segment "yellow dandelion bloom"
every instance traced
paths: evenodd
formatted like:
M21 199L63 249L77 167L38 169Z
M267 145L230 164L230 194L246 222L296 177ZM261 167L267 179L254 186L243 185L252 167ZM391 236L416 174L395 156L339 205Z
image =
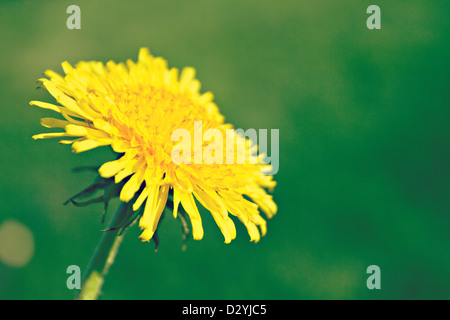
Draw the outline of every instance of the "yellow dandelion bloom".
M169 68L165 59L151 55L144 47L139 53L138 62L129 60L125 63L80 62L74 67L66 62L62 63L65 77L50 70L45 72L47 77L39 80L60 105L31 100L30 104L61 113L62 119L43 118L40 123L47 128L63 128L65 132L45 133L33 136L34 139L63 138L59 143L72 144L73 152L78 153L102 146L111 146L114 151L122 155L119 159L105 163L99 168L99 174L105 178L114 178L116 183L126 181L120 192L120 200L127 203L134 199L132 207L135 212L145 204L138 226L144 231L140 237L144 242L152 239L170 193L173 198L173 214L176 218L180 204L187 213L191 222L194 239L201 239L203 234L202 220L195 200L211 212L227 243L236 237L235 225L229 214L236 216L248 229L251 241L257 242L266 232L266 222L259 213L259 208L270 218L276 213L277 207L271 196L266 193L265 188L272 189L276 184L271 175L262 175L261 171L271 166L263 164L261 157L254 154L257 147L248 139L233 133L231 146L227 145L223 158L232 153L235 160L244 154L246 162L242 164L212 163L206 159L201 163L174 163L171 156L178 141L172 141L172 132L183 127L195 136L197 129L194 124L200 121L204 130L214 128L227 135L233 127L225 122L216 105L210 92L200 93L200 83L195 77L195 69L187 67L180 72L175 68ZM208 143L202 142L200 150L202 154L208 147ZM193 152L191 156L193 160L199 153Z

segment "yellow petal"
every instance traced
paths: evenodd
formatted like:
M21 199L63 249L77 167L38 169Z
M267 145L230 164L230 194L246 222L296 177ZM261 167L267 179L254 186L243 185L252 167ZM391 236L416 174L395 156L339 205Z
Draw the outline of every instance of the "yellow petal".
M99 173L102 177L107 178L109 178L115 175L122 169L129 164L129 163L131 159L131 155L130 154L126 154L117 160L104 163L99 169Z
M83 136L87 135L87 130L85 127L72 124L68 124L65 128L66 132L71 135L76 136Z
M148 196L150 192L150 188L148 186L144 188L139 196L133 205L133 211L137 211L141 206L144 201L145 201Z
M102 145L99 141L87 139L79 141L73 143L72 146L72 151L75 153L79 153L93 149L98 147Z
M180 192L178 188L176 187L174 187L173 190L173 214L174 218L177 218L178 206L179 208L180 200Z
M120 200L124 202L129 202L134 196L141 186L144 179L144 170L139 170L141 171L136 172L125 184L122 188L120 195Z
M139 237L142 241L150 241L152 238L154 234L154 231L149 228L146 228Z
M140 222L140 227L145 229L144 233L140 236L145 242L145 239L149 240L156 230L161 216L166 204L168 195L169 187L170 186L166 185L161 187L157 186L151 188L150 194L147 199L147 203L144 212L143 216Z
M43 139L59 137L67 137L72 136L64 132L60 132L62 133L46 133L35 135L32 138L36 140L39 139Z
M201 218L196 205L192 194L190 193L181 193L180 196L181 203L184 209L185 209L189 216L191 221L193 232L193 237L195 240L199 240L203 238L203 229L201 221Z

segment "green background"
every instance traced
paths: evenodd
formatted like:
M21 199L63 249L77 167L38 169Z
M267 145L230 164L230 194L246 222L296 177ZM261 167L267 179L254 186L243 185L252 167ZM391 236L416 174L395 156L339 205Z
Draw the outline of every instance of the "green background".
M30 100L55 101L44 89L36 90L36 81L47 68L61 72L60 62L67 60L73 64L80 60L123 61L129 58L136 60L139 48L146 45L154 55L165 57L173 67L194 66L205 91L213 91L221 111L236 128L280 129L280 169L274 178L279 183L273 196L279 207L279 213L268 222L268 233L258 244L250 243L245 227L237 224L238 239L227 245L210 215L203 212L205 235L202 241L189 240L187 251L181 251L182 242L179 222L167 215L159 229L160 249L155 253L153 243L140 243L136 226L129 231L103 288L104 299L450 299L450 143L449 36L448 1L283 1L192 0L184 1L0 1L0 153L0 224L9 218L19 221L32 231L35 241L35 254L27 266L17 269L0 263L0 299L72 299L75 293L66 288L66 267L79 264L83 271L101 234L101 204L80 208L61 205L65 200L92 182L94 175L90 173L71 173L72 168L84 165L98 165L114 157L107 147L76 155L55 140L33 141L30 136L49 130L40 126L39 119L54 113L27 105ZM368 30L366 8L372 4L381 6L382 30ZM66 9L72 3L81 7L81 30L68 30ZM368 290L366 268L373 263L381 268L381 290Z

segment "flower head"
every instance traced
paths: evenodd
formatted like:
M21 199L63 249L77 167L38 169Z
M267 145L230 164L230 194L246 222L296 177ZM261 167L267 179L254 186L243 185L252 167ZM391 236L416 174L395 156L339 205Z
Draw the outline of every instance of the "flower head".
M179 76L177 68L168 68L166 60L151 55L145 47L139 51L138 62L129 60L125 63L79 62L74 68L67 62L62 63L65 77L49 70L45 72L49 79L40 79L43 85L60 105L34 101L29 104L59 112L63 119L43 118L40 123L47 128L64 128L64 132L36 134L33 139L60 137L62 144L72 144L73 152L78 153L102 146L111 146L114 151L121 155L119 159L105 163L99 168L99 174L106 179L114 177L115 183L125 182L120 192L121 202L133 202L132 210L137 211L141 206L145 206L138 224L143 231L140 237L145 242L153 237L170 193L173 200L173 213L176 218L180 204L189 216L192 226L194 239L201 239L203 235L202 223L195 199L211 213L228 243L236 236L235 224L228 214L236 216L247 228L252 241L258 241L266 232L266 223L259 213L260 208L269 218L277 212L277 206L263 188L272 189L276 184L270 175L262 175L260 171L270 167L262 162L261 155L254 154L257 147L248 139L233 132L231 124L226 124L216 105L210 92L200 94L200 83L195 77L195 69L185 67ZM232 142L224 151L223 158L232 153L235 159L244 153L245 163L227 165L226 161L201 163L187 161L176 164L172 159L172 154L179 141L172 141L173 132L178 129L186 129L195 136L199 129L195 124L200 122L203 130L211 129L218 130ZM198 156L208 157L207 149L212 145L202 142L199 149L190 154L183 154L184 158L193 159Z

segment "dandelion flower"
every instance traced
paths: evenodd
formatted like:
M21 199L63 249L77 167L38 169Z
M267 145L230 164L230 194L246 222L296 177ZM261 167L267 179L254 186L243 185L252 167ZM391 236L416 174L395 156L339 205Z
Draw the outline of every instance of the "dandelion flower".
M195 69L188 67L184 68L179 76L177 68L169 68L164 58L152 56L145 47L139 51L138 62L129 60L125 63L81 61L74 67L67 62L62 63L65 77L49 70L44 73L48 78L39 79L59 105L32 100L29 104L61 113L60 119L42 117L41 124L49 128L64 128L63 132L44 133L33 136L34 139L63 138L59 143L72 145L73 152L79 153L103 146L109 146L121 156L116 160L104 163L98 171L102 178L114 178L116 184L125 182L120 191L120 201L132 204L133 211L143 208L138 225L143 231L140 237L143 241L149 241L153 237L170 194L173 200L173 214L176 218L180 204L190 218L194 239L201 239L203 235L202 219L197 206L197 202L211 212L227 243L236 237L236 228L229 214L237 217L247 228L251 241L257 242L266 232L266 221L260 216L259 208L270 218L277 212L277 206L264 189L273 189L276 183L271 175L262 175L260 171L271 167L263 163L262 156L254 154L257 147L248 139L237 134L232 135L232 147L228 145L224 153L235 152L234 158L245 154L246 162L242 164L210 163L180 163L173 163L171 154L178 141L171 141L174 130L182 128L195 135L196 128L193 123L200 121L204 130L212 128L219 130L225 135L232 126L224 122L224 118L213 101L213 93L200 93L200 83L195 77ZM202 143L201 152L205 151L209 144ZM192 159L197 155L193 152Z

